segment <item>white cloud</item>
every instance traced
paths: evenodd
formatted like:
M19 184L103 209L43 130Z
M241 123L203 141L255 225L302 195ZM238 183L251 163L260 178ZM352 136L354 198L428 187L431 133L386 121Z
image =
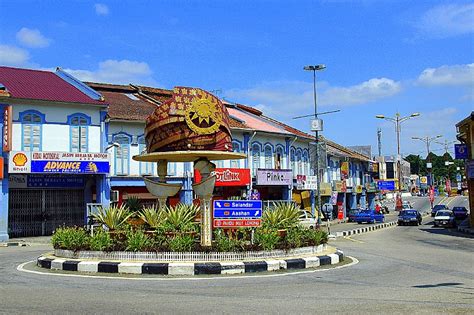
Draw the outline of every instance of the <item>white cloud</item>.
M461 65L454 65L450 66L446 65L436 68L428 68L423 71L418 78L417 82L423 85L433 86L438 85L470 85L474 84L474 63L469 64Z
M321 99L322 104L329 105L345 106L347 105L364 104L395 95L401 91L401 83L387 78L374 78L359 84L348 87L332 87L323 92Z
M107 61L100 62L97 70L66 69L63 70L70 73L74 76L84 81L102 82L106 83L129 84L129 83L146 84L151 85L156 83L151 76L152 72L148 64L144 62L125 60L105 60Z
M93 6L95 7L95 11L97 15L108 15L109 13L109 9L107 5L101 3L97 3Z
M473 33L474 31L474 3L469 3L467 4L457 4L441 5L434 7L423 14L420 19L415 25L421 35L436 38L444 38L459 35Z
M26 66L30 58L29 53L25 50L14 46L4 45L0 45L0 65L13 66Z
M16 33L16 37L19 43L27 47L34 48L41 48L49 46L51 40L43 36L39 30L35 29L31 29L24 27L23 27Z

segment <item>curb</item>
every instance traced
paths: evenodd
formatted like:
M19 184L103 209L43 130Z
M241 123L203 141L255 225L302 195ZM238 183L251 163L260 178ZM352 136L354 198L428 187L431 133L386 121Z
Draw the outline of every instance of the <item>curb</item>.
M333 239L336 238L365 233L376 230L398 225L398 221L392 221L390 222L373 225L368 227L360 228L344 231L336 232L336 234L331 234L329 237ZM423 213L421 218L424 218L430 215L429 213Z
M98 261L86 261L59 259L54 259L42 256L38 257L37 262L38 267L54 270L73 271L93 273L142 274L165 275L187 276L200 275L222 275L277 271L281 270L314 268L326 265L334 265L344 261L344 253L339 249L333 254L286 259L272 259L257 261L231 262L208 262L192 263L188 262L152 263L124 262Z

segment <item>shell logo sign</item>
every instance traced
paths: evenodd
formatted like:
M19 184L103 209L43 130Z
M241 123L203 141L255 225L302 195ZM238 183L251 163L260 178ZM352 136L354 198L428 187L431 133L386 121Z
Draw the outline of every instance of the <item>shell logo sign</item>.
M17 167L21 167L25 166L25 165L28 161L28 160L27 156L23 153L19 152L21 153L16 153L13 157L13 162Z

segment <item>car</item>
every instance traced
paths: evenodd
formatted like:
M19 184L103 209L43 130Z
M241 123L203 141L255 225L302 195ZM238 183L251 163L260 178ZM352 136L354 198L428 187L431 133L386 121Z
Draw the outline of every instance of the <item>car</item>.
M435 217L436 212L440 210L450 210L446 205L442 204L437 204L439 205L435 205L432 209L431 214L432 217Z
M404 201L402 204L402 210L406 210L413 209L409 201Z
M455 227L456 223L453 211L449 210L440 210L436 212L434 219L434 226L437 227Z
M347 212L348 222L355 222L355 216L361 211L358 209L352 209Z
M460 206L454 206L452 210L454 214L456 220L457 219L462 220L466 218L467 218L468 214L468 209L467 211L466 207Z
M420 225L422 222L422 217L420 212L416 210L412 209L407 209L409 210L404 210L400 211L398 218L398 225Z
M309 211L305 210L300 210L299 224L300 226L313 229L314 228L316 228L317 224L317 218L310 213Z
M374 210L362 210L358 213L356 214L354 218L354 222L356 222L360 224L364 222L371 223L379 222L383 222L385 221L385 217L382 213L378 213Z

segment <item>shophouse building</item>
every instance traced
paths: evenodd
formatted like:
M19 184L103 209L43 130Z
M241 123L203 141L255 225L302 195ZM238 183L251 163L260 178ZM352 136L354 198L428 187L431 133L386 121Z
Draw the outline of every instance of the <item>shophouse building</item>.
M1 182L0 213L0 239L23 236L50 235L55 228L62 225L84 225L86 218L86 203L108 204L110 188L108 184L109 158L106 152L106 142L104 130L107 105L100 95L73 77L59 69L53 72L4 67L0 67L0 107L2 111L2 133L4 137L1 155L5 164L3 178Z

